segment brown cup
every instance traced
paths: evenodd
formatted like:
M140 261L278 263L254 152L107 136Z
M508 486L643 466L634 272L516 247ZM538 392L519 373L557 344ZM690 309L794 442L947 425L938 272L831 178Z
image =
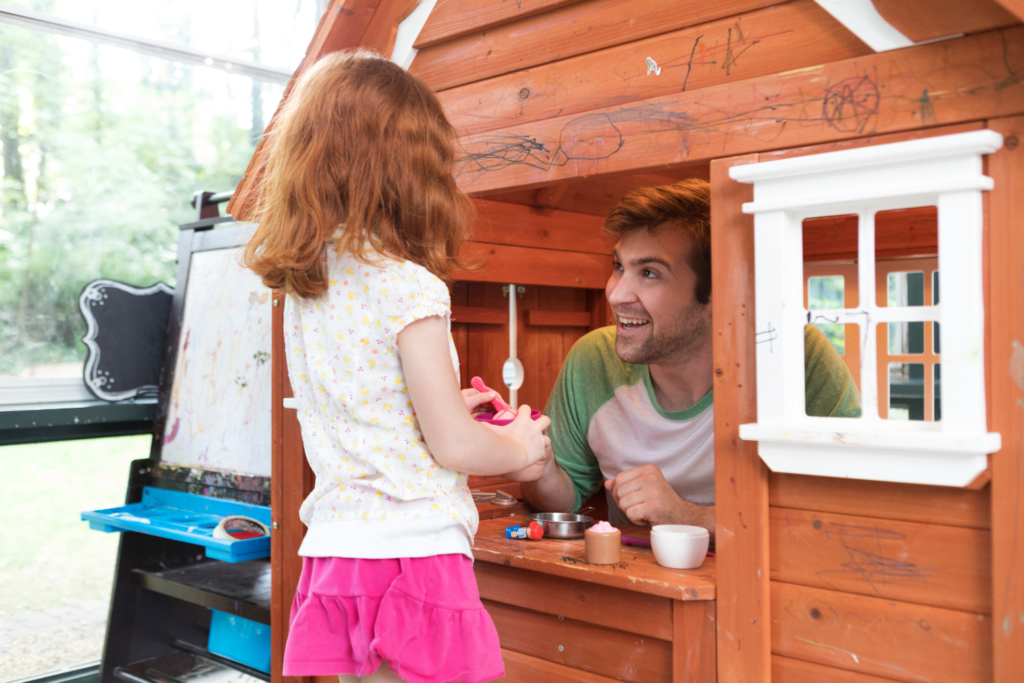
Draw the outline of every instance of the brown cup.
M621 533L618 529L613 533L605 533L593 532L589 528L584 532L585 541L586 561L590 564L614 564L620 562L621 552Z

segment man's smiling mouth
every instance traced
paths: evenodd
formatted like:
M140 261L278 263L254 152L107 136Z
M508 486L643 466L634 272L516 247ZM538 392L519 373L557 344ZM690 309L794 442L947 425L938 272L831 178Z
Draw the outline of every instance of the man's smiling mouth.
M626 330L633 330L648 324L651 321L640 318L634 318L619 316L617 316L620 327Z

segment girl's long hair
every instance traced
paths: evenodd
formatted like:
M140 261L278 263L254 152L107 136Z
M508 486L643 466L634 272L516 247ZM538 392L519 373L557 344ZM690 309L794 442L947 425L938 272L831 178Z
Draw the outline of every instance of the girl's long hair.
M445 280L453 267L461 267L459 251L473 227L474 206L456 184L453 175L457 138L435 94L418 78L373 53L345 51L324 56L301 76L268 134L265 171L255 206L256 232L244 249L244 263L269 286L308 299L319 295L329 287L324 256L334 234L339 231L338 252L349 252L367 264L376 258L366 247L379 254L416 263Z

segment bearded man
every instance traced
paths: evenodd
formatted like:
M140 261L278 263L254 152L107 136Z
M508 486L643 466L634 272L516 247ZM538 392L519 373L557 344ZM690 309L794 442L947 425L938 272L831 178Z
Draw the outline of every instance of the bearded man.
M707 181L693 179L669 186L643 188L630 193L609 213L604 229L614 241L614 269L605 290L616 324L590 333L575 343L564 364L545 411L550 418L551 454L531 467L505 476L521 483L525 499L543 511L574 511L604 485L612 523L698 525L714 533L713 365L711 311L710 193ZM825 336L811 324L805 328L805 383L808 415L859 417L860 394L842 360Z

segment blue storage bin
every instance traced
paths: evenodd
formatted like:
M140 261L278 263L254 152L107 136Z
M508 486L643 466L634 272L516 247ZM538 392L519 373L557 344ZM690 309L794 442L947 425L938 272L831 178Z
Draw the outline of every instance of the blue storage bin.
M233 540L213 538L213 530L225 516L246 516L256 519L269 528L272 524L270 507L145 486L141 502L113 508L82 512L80 517L89 523L92 529L107 532L133 531L205 546L207 557L229 562L237 562L270 557L270 536Z
M216 610L211 608L212 616L209 639L207 648L210 652L257 669L270 674L271 660L271 627L267 625Z

